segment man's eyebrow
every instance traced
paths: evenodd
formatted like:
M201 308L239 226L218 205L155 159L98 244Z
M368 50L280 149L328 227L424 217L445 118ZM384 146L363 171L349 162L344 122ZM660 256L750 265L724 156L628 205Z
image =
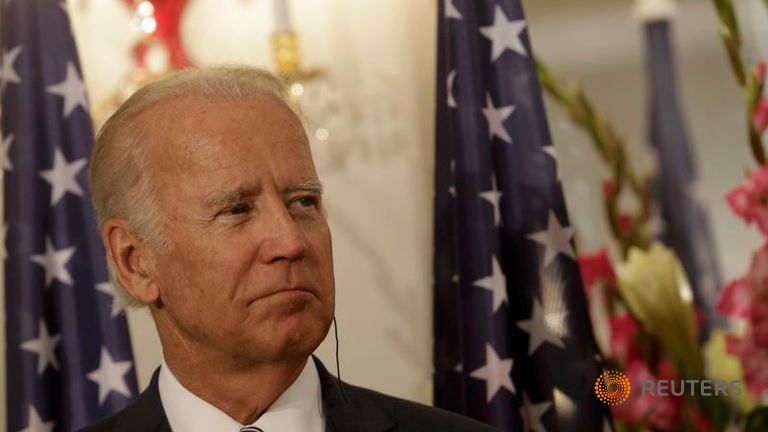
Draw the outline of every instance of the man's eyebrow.
M226 205L235 203L243 199L252 195L252 192L248 191L244 189L238 189L219 195L207 200L204 204L205 207L208 208L220 207Z
M307 191L314 192L319 195L322 195L323 190L323 186L319 181L315 180L310 180L292 185L286 188L285 193L290 193L298 191Z
M205 201L204 206L206 208L215 208L233 204L244 199L254 195L253 191L245 189L239 188L211 198ZM316 180L309 180L292 185L286 188L284 193L288 194L300 191L307 191L322 195L323 189L322 184Z

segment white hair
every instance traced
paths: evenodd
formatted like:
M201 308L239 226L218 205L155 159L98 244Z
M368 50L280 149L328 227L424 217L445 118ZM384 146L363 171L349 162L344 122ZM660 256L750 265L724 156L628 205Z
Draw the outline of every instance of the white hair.
M125 218L129 230L139 237L158 253L167 254L171 252L171 244L161 222L157 197L146 168L147 147L145 143L145 123L138 120L141 114L162 102L174 99L189 97L228 98L239 99L262 96L273 96L286 103L293 111L298 112L290 101L283 81L266 71L257 68L242 66L219 66L196 69L188 69L147 85L136 92L109 118L99 131L93 148L89 171L89 179L100 233L106 220L113 218ZM122 307L139 304L125 290L116 275L114 264L107 254L109 276L117 294L118 305Z

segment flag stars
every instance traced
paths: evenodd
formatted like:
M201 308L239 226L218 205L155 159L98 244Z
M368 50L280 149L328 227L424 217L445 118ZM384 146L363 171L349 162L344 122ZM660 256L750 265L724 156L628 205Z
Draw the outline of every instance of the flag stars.
M489 202L493 208L494 214L494 226L499 227L501 220L500 204L500 200L502 192L498 191L496 184L495 178L492 174L491 178L492 184L491 190L479 193L478 196L483 199Z
M547 145L542 148L542 151L546 154L551 157L555 165L556 175L556 179L561 182L561 174L559 169L559 165L557 159L557 153L556 148L552 145Z
M100 363L98 368L87 375L88 379L98 384L99 404L103 405L110 392L115 392L128 398L132 396L131 392L124 378L125 375L132 367L131 361L124 361L116 362L109 353L105 346L101 351Z
M35 406L30 405L28 417L28 422L27 427L18 432L51 432L55 425L55 421L50 421L44 422L41 418L38 412L34 407Z
M567 336L570 328L567 324L567 319L569 311L563 294L565 290L567 277L564 273L561 266L555 265L540 269L540 282L541 302L543 309L543 315L548 328L560 338Z
M534 299L531 319L518 321L517 326L529 335L529 344L528 355L532 356L535 352L543 343L548 342L560 348L565 348L564 343L550 327L545 319L544 312L538 299Z
M553 389L553 399L555 411L560 419L571 421L575 417L577 410L577 406L573 399L568 396L565 392L555 386Z
M523 432L547 432L547 430L542 423L541 418L552 405L552 401L546 401L538 403L532 403L527 393L523 391L523 404L519 409L520 415L523 421Z
M548 225L546 230L536 232L528 235L528 238L544 246L545 249L542 267L545 267L554 261L558 254L562 253L572 259L576 259L576 255L571 243L573 231L570 227L561 225L554 211L550 210L548 217Z
M45 271L45 284L46 289L54 279L68 285L73 285L73 280L66 267L67 264L76 251L74 246L67 248L55 250L50 238L46 238L46 250L44 254L32 255L30 259L35 263L44 267Z
M51 335L48 330L42 318L39 323L39 331L37 339L33 339L20 344L21 349L37 354L38 361L37 372L41 376L49 364L55 369L59 370L59 365L55 353L56 346L60 341L61 335Z
M444 0L444 9L446 20L451 18L456 19L462 19L463 17L453 3L453 0Z
M102 283L98 283L95 287L97 291L101 292L110 296L111 297L113 297L114 293L113 285L109 282L103 282Z
M486 364L470 373L471 377L486 381L486 401L490 402L497 393L504 387L514 395L516 391L511 378L511 373L513 366L513 358L500 359L493 347L488 343L486 343Z
M78 196L83 196L83 191L78 182L76 177L80 171L84 168L87 163L87 159L83 158L68 162L59 148L54 149L54 163L51 169L41 171L39 175L49 183L52 189L51 200L51 206L55 206L66 193L70 192Z
M68 62L67 67L65 80L57 84L49 86L46 88L49 93L64 97L63 112L63 117L66 118L80 105L87 112L87 98L85 85L78 72L75 66L72 62Z
M492 274L478 280L473 283L474 286L480 288L490 291L492 295L492 312L495 313L500 308L502 304L508 304L508 298L506 286L506 279L495 255L492 255Z
M8 171L13 171L13 167L12 162L10 158L10 148L13 142L14 138L14 134L12 133L6 137L2 139L2 148L0 148L0 156L2 159L3 170Z
M448 75L446 84L447 88L447 102L448 107L454 108L458 107L453 95L453 86L456 78L457 70L453 69Z
M515 106L513 105L502 106L498 107L494 106L492 98L490 94L486 92L486 107L482 109L482 111L487 120L489 128L489 138L496 136L508 143L513 142L508 132L503 124L515 110Z
M21 44L8 51L2 51L2 63L0 71L0 91L4 91L7 84L10 83L14 83L19 84L21 81L19 76L14 68L14 64L22 50Z
M607 418L603 418L603 425L602 432L614 432L614 429L612 425L610 420Z
M527 51L521 39L521 36L526 27L525 20L509 20L507 16L501 7L497 5L495 9L493 25L479 28L481 34L491 41L491 61L497 61L507 48L523 56L527 56Z
M450 166L451 178L455 180L455 160L452 159L450 162ZM457 194L456 192L456 188L454 184L451 184L448 189L448 194L455 198Z
M4 223L0 229L0 260L3 260L7 258L7 252L6 241L8 229L8 224Z
M96 290L103 293L108 295L112 299L111 312L111 317L113 318L119 315L123 310L123 309L120 305L115 299L114 287L112 283L108 282L103 282L95 285Z

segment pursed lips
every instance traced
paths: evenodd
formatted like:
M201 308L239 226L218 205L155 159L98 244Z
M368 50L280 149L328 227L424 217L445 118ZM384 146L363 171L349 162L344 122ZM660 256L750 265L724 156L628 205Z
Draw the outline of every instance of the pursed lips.
M309 289L299 286L294 287L287 287L269 291L266 293L250 299L247 302L249 306L255 302L274 295L281 294L286 294L302 292L310 294L316 297L315 293Z

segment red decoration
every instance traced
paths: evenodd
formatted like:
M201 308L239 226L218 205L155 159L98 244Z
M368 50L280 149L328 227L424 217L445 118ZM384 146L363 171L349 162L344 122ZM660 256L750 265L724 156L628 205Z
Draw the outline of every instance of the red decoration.
M583 254L579 256L578 261L581 273L583 285L589 298L591 294L591 288L594 283L598 281L604 281L614 288L617 284L616 278L608 252L607 248L602 248L598 251L590 254Z
M158 42L164 44L169 53L171 66L176 69L181 69L191 66L191 62L183 46L179 32L180 30L180 21L188 0L148 0L154 7L154 17L157 25L155 31L148 37L138 43L133 49L135 60L140 68L145 68L145 60L146 54L151 45ZM133 10L141 3L141 1L123 0L125 4Z

